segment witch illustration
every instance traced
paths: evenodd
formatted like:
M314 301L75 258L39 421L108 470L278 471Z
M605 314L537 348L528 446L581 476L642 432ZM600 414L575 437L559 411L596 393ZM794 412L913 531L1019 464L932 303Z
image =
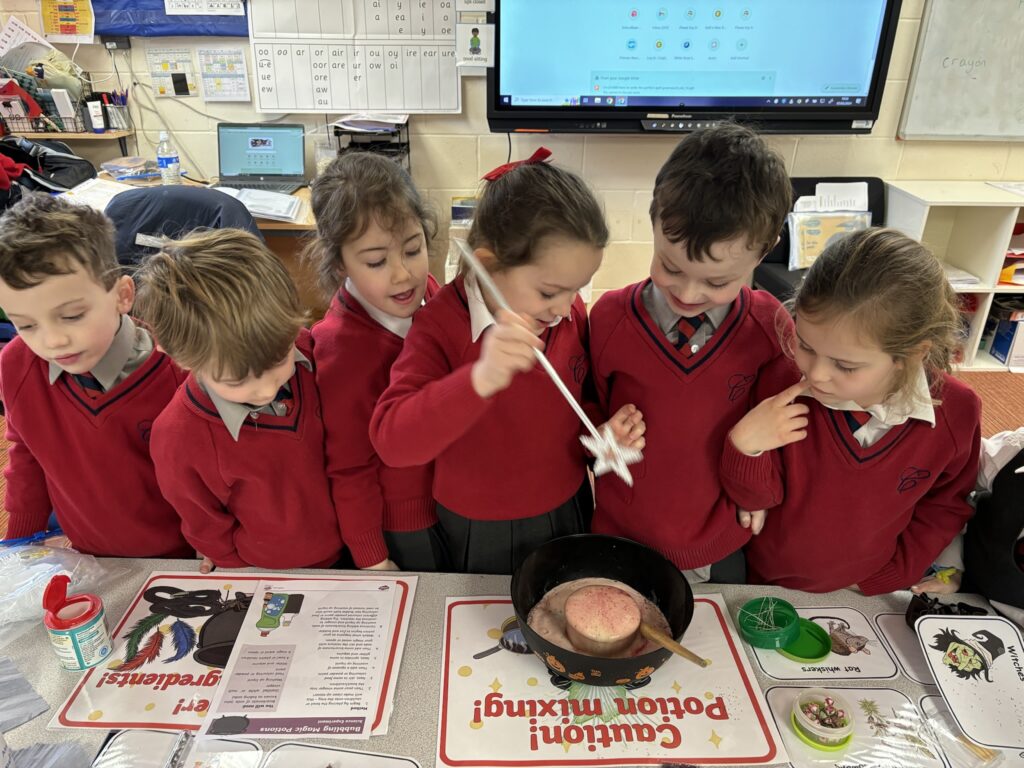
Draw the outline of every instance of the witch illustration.
M961 679L976 679L983 676L986 682L992 682L989 672L996 658L1005 653L1005 644L1001 639L988 631L982 630L973 633L971 638L963 639L952 629L946 628L933 637L934 644L929 647L943 652L942 663Z
M226 664L232 647L251 600L251 595L239 592L230 598L230 585L225 585L223 596L219 590L208 589L187 591L171 586L159 586L148 589L143 593L143 599L150 603L150 614L137 621L122 637L126 640L123 658L109 663L109 668L124 672L132 671L159 659L162 654L166 636L170 638L175 652L162 663L176 662L193 652L194 660L207 666L223 668ZM194 627L184 619L204 618L198 637Z

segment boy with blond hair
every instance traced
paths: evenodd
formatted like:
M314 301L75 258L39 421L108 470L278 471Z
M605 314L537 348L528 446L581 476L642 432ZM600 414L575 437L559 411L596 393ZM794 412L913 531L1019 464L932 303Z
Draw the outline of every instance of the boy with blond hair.
M8 459L5 505L9 518L6 536L12 540L42 531L52 511L73 546L81 552L103 556L188 558L194 554L181 534L179 518L157 489L149 444L152 425L184 377L168 356L155 349L151 335L129 317L135 295L132 278L122 275L115 256L113 223L97 210L44 195L31 195L0 216L0 302L19 334L0 354L0 393L6 409Z
M314 380L312 343L294 285L280 261L254 235L238 230L198 231L168 244L142 264L139 274L139 314L147 320L160 346L190 375L153 426L152 447L159 486L181 517L184 536L206 559L203 566L271 568L328 567L337 561L343 546L325 471L324 441L320 402Z
M603 295L591 312L590 356L600 399L609 414L630 402L644 413L647 426L644 461L634 469L635 484L631 489L611 474L597 478L593 532L629 537L659 550L693 581L745 582L743 546L760 527L761 510L752 518L721 489L718 466L729 430L754 404L798 381L796 368L781 347L779 323L792 324L773 295L747 287L753 270L777 241L792 199L791 184L780 157L750 130L732 123L692 133L677 146L657 175L650 212L653 226L654 250L649 279Z

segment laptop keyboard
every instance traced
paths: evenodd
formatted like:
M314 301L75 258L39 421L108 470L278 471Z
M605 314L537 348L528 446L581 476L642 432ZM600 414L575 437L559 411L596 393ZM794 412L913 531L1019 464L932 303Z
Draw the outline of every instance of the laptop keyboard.
M302 185L298 183L291 182L287 183L283 182L254 181L246 182L235 181L231 182L221 182L220 186L224 186L237 189L243 189L243 188L282 193L283 194L290 194L299 189Z

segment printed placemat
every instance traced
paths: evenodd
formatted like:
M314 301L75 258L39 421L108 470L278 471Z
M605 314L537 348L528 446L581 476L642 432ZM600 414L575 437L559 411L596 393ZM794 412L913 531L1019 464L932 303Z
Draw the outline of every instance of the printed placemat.
M683 641L687 647L713 662L706 669L674 656L636 687L593 687L551 676L545 664L525 647L508 597L448 598L446 610L437 765L442 766L617 766L674 763L707 764L773 764L788 759L720 594L696 597L694 615Z

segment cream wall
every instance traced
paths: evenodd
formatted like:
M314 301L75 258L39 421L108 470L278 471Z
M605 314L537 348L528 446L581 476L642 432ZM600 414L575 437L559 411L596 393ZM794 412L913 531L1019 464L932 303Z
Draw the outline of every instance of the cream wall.
M896 141L895 133L912 63L924 0L904 0L881 116L870 137L769 137L768 142L782 154L791 175L869 175L892 179L1024 179L1024 145L1011 143ZM647 212L654 175L678 139L669 137L619 136L528 135L511 137L513 158L525 157L541 144L553 149L555 161L580 173L594 186L604 203L613 238L595 282L595 293L644 277L649 261L651 231ZM485 114L485 86L482 78L464 80L462 116L415 116L411 119L412 167L417 184L435 201L442 215L446 215L451 195L473 194L480 175L506 160L507 136L489 134ZM183 157L183 167L208 175L216 172L215 126L218 119L241 121L264 119L249 104L205 103L197 96L182 101L214 117L198 115L172 99L158 99L160 115L138 109L148 101L138 93L132 108L137 128L142 126L139 153L153 155L158 128L168 124L189 157ZM142 83L148 84L145 68L145 47L195 46L195 38L133 38L132 66ZM110 55L98 45L80 46L75 59L98 81L112 72ZM0 0L0 21L12 13L38 30L39 26L36 0ZM95 162L117 154L116 143L78 143L76 148ZM298 116L293 120L323 131L326 116ZM201 43L245 44L241 39L206 38ZM128 85L122 53L116 56L124 85ZM113 86L114 80L97 85L101 89ZM70 56L73 47L62 47Z

